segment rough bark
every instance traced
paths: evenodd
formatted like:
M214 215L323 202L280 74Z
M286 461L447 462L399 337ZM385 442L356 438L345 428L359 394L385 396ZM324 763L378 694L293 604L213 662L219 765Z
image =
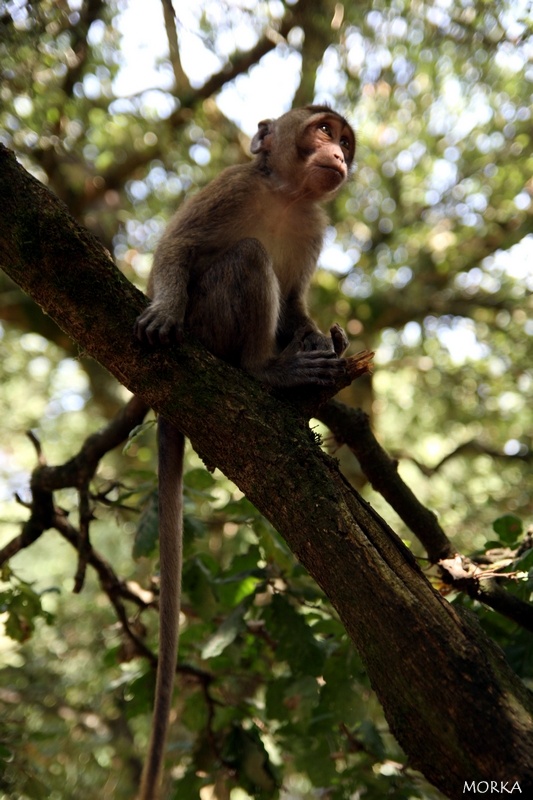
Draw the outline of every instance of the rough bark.
M263 391L250 377L221 363L188 341L182 348L165 352L144 351L131 334L133 323L146 300L117 270L100 244L70 218L64 206L22 169L5 149L0 148L0 265L89 354L102 363L123 384L178 425L208 462L219 466L280 531L295 554L332 601L362 658L392 729L414 765L449 798L466 798L465 781L519 782L523 796L533 791L533 698L471 617L461 615L435 593L398 537L343 479L334 460L320 451L298 407Z

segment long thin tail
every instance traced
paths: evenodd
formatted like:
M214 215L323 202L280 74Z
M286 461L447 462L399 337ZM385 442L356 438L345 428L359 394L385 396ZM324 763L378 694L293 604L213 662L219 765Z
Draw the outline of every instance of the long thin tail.
M183 538L183 465L185 441L183 434L167 421L158 417L159 485L160 612L159 649L156 689L151 736L148 755L143 770L139 800L156 800L158 796L174 685L179 635Z

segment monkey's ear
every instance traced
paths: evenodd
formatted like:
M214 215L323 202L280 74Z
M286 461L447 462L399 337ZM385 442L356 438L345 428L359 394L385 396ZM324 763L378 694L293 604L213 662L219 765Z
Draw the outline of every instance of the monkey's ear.
M262 151L270 151L270 139L269 137L273 130L273 120L267 119L269 120L264 120L258 123L258 129L251 142L250 149L252 154L256 154Z

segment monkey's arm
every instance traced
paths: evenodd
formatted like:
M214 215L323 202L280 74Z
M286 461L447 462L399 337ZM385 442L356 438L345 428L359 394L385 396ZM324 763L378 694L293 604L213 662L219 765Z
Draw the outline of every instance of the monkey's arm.
M188 298L189 266L192 257L186 242L169 236L167 231L155 252L153 266L149 281L148 292L151 302L138 318L135 324L135 333L140 340L147 341L150 345L167 344L173 341L182 341L185 313Z
M137 337L153 346L182 341L186 314L189 298L189 286L197 281L209 264L215 262L218 254L228 245L221 247L221 240L231 242L235 232L234 218L238 218L240 210L245 204L246 197L242 190L243 180L250 169L245 166L227 168L207 187L183 204L170 222L155 252L153 265L148 286L148 294L152 302L139 317L135 325L135 333ZM227 231L231 231L232 235L228 237Z

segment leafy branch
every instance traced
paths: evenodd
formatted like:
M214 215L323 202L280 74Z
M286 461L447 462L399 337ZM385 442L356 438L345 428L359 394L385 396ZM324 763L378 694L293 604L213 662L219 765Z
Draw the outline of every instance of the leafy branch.
M84 349L103 364L138 397L180 427L196 449L211 464L217 464L282 535L291 550L330 599L360 655L395 736L418 769L451 798L463 797L464 780L486 780L487 757L491 764L491 779L520 781L522 792L533 791L533 698L493 644L470 618L435 592L408 549L381 518L343 479L334 460L321 451L307 425L308 415L297 402L268 393L249 376L222 363L189 341L167 352L146 352L131 334L133 322L147 300L116 270L100 243L70 218L62 204L22 169L5 149L0 149L0 262L14 280L37 300ZM44 492L30 536L38 536L53 519L54 510L49 490ZM401 669L390 670L390 652L401 653Z

